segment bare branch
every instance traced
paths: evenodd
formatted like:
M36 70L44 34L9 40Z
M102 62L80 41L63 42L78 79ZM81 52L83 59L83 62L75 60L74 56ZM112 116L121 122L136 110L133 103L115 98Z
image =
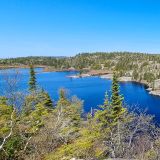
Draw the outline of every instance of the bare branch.
M10 127L10 131L7 136L3 138L2 144L0 146L0 150L3 150L3 147L6 142L7 139L10 138L13 132L13 117L15 110L15 108L12 112L11 116Z

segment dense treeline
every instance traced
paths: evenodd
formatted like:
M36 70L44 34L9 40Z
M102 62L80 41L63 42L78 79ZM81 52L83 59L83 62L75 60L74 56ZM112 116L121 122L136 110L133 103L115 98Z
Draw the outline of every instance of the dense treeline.
M69 160L72 158L88 160L94 159L101 160L108 158L117 158L155 160L160 159L160 135L159 128L152 123L152 117L144 114L145 113L129 112L123 105L123 98L119 93L119 87L117 77L117 73L114 73L112 84L112 93L111 97L108 97L107 91L105 97L104 104L100 106L100 110L89 113L86 117L82 117L82 112L83 102L76 97L68 97L64 89L60 89L59 94L59 99L56 103L52 101L48 93L39 87L36 81L36 76L32 65L30 69L29 94L17 93L14 89L10 90L11 92L0 98L0 159L5 160L39 160L43 159L50 160ZM17 86L8 84L12 88Z
M41 65L50 66L52 70L53 69L59 69L57 70L73 68L80 70L87 69L101 70L99 69L115 71L116 70L119 74L119 76L130 76L134 79L132 80L140 81L144 80L148 82L149 83L153 82L155 79L159 79L160 77L160 55L153 54L133 53L126 52L122 52L102 53L99 52L95 53L87 53L79 54L73 57L26 57L18 58L4 59L0 59L0 64L1 66L14 65L29 65L27 64Z
M120 52L102 53L99 52L95 53L85 53L79 54L75 56L71 57L39 57L26 57L14 58L4 59L0 59L0 64L6 65L23 64L27 65L31 62L36 65L45 65L57 67L62 67L63 65L66 69L67 67L84 68L90 67L93 65L99 64L98 65L102 64L109 65L107 62L111 60L114 60L113 65L114 67L114 61L115 63L119 62L117 67L120 66L125 68L126 69L127 69L123 64L132 63L130 62L134 63L137 61L142 61L140 62L147 61L154 61L158 63L160 63L160 56L158 55L150 54L136 53L124 52ZM132 67L133 63L132 65L130 64Z

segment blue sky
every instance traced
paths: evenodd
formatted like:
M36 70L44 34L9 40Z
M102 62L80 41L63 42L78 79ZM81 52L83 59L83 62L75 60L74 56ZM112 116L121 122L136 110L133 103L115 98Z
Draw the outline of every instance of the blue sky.
M0 58L8 57L29 56L39 55L48 56L71 56L81 52L110 51L133 51L155 53L160 53L160 0L0 0Z

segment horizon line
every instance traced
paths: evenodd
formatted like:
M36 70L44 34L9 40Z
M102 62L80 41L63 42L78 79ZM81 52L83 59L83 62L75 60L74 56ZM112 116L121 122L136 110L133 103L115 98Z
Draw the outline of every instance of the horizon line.
M160 53L143 52L129 51L97 51L95 52L80 52L76 54L72 55L68 56L70 55L62 55L58 56L60 55L54 56L50 55L44 56L46 55L38 55L40 56L36 55L21 56L13 57L15 56L11 57L0 57L0 59L9 59L22 58L37 57L46 57L61 58L65 58L74 57L80 54L92 54L101 53L105 54L118 53L116 54L120 53L121 55L121 53L136 54L140 54L155 55L160 55Z

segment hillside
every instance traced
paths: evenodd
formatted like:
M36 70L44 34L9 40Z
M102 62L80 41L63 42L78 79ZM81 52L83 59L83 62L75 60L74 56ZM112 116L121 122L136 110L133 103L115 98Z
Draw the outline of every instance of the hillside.
M2 59L0 61L0 66L4 68L5 67L13 66L20 67L24 67L31 63L35 65L36 66L45 66L45 71L53 71L66 70L71 68L74 69L82 71L80 72L82 73L88 71L94 70L98 70L99 72L101 69L103 74L105 70L110 72L117 71L119 75L119 77L131 77L132 80L135 81L147 84L151 89L149 90L158 90L153 94L158 94L160 88L159 88L160 68L160 55L152 54L134 53L124 52L120 52L104 53L98 52L96 53L85 53L79 54L73 57L24 57L20 58Z

